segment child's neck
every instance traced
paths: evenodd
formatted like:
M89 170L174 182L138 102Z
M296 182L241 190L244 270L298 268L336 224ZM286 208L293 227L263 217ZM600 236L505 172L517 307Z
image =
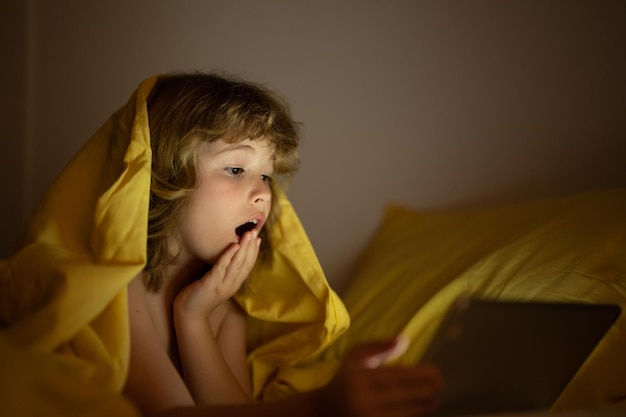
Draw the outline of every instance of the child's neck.
M181 290L191 283L201 278L212 266L196 260L183 262L177 261L176 263L168 268L165 274L162 288L160 292L162 292L165 298L167 305L172 306L175 298Z

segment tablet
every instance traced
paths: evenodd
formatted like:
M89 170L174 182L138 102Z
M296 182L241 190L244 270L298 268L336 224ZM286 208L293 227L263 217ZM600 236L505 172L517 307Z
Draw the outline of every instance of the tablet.
M549 409L577 371L620 314L620 306L607 304L495 301L461 298L456 303L442 323L421 361L437 363L447 383L440 399L440 406L434 416L468 416L472 415Z

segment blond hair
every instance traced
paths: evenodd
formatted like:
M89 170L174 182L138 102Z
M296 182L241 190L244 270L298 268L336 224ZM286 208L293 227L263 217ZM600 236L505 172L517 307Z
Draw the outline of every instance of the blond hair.
M274 173L279 176L288 176L296 170L299 162L297 150L299 139L298 127L292 118L286 102L277 94L260 85L213 74L194 73L190 74L174 74L160 77L147 99L152 153L152 165L149 214L148 219L147 263L145 270L149 272L148 289L158 291L162 284L165 269L175 261L177 253L170 253L168 242L171 237L178 239L175 230L186 202L197 183L197 157L199 146L204 142L210 142L221 139L232 143L248 139L268 139L275 149ZM261 250L263 257L268 258L270 251L267 230L277 215L276 203L273 198L271 214L261 234L263 244Z

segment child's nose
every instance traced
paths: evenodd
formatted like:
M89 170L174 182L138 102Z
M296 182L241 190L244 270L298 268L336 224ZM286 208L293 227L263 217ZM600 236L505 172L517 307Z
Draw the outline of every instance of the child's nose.
M266 202L270 201L271 197L271 191L269 185L262 178L255 182L252 194L252 199L253 203Z

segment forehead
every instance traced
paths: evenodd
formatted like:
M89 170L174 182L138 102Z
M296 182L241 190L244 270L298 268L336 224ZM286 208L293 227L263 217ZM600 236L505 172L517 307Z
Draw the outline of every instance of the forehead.
M268 139L254 139L256 140L247 139L235 142L228 142L222 139L220 139L210 142L205 142L201 145L199 154L200 156L213 157L223 155L229 155L238 153L247 154L254 156L263 157L267 156L270 160L274 161L275 157L275 146Z

